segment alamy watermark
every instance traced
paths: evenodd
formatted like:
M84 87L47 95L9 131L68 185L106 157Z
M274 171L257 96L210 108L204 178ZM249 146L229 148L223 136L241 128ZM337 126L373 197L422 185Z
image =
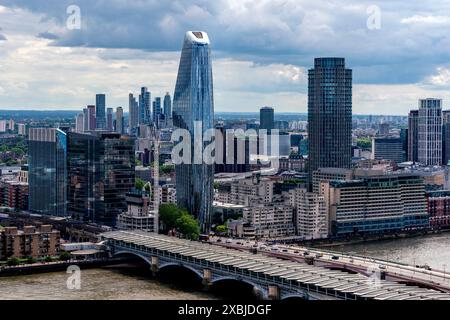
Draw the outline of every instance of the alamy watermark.
M70 265L65 272L71 275L67 278L66 285L67 289L70 290L80 290L81 288L81 269L76 265Z
M68 16L66 20L66 27L70 30L80 30L81 28L81 10L79 6L75 5L71 5L67 7L66 12Z
M195 121L193 131L179 128L173 131L171 138L175 144L172 150L172 160L175 165L186 164L255 164L268 165L272 168L279 169L280 143L280 137L278 129L273 129L269 132L263 129L257 131L253 129L244 130L242 129L229 129L223 130L211 128L203 130L203 125L201 121Z

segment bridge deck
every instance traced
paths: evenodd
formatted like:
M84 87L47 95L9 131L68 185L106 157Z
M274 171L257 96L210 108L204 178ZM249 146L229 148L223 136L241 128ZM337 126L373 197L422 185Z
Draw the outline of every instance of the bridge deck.
M247 274L262 279L284 283L295 284L300 288L309 288L313 287L327 294L332 291L345 297L347 293L353 295L355 299L409 299L420 300L439 299L450 300L450 294L442 293L435 290L426 289L413 286L408 286L385 280L377 280L373 282L365 276L360 274L349 274L342 271L330 270L323 267L302 264L291 261L287 261L272 257L216 246L209 244L139 231L112 231L101 234L103 240L107 240L109 244L131 248L139 251L167 255L172 255L196 263L209 264L225 270L239 274Z

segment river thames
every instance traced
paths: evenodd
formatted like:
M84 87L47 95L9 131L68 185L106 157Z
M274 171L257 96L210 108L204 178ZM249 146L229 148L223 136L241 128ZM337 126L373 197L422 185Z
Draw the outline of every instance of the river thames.
M202 292L198 287L190 285L179 285L175 286L166 281L162 281L152 278L147 268L136 268L130 265L117 267L109 267L81 270L81 289L73 290L67 288L68 273L58 272L0 278L0 300L9 299L72 299L76 300L93 299L113 299L174 300L179 299L184 300L217 299L215 294ZM343 245L331 248L331 250L352 254L364 255L382 259L420 265L427 264L433 268L444 270L450 268L450 233L444 233L412 238ZM193 275L185 274L180 277L184 278L194 277Z

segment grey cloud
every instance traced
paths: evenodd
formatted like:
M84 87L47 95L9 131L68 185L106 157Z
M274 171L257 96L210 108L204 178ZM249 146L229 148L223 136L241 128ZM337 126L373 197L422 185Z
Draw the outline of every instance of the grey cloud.
M5 35L1 34L0 35L0 41L6 41L7 39L7 37Z
M38 38L41 38L51 40L55 40L59 39L59 36L53 33L46 31L48 32L42 32L37 35Z
M365 9L374 2L370 0L355 1L347 0L339 1L274 0L270 1L184 0L158 1L93 0L80 0L75 3L81 8L81 30L65 30L53 39L52 45L60 46L140 49L154 52L180 50L184 32L191 29L200 29L209 33L216 55L252 60L262 64L281 63L303 66L312 66L314 56L345 56L349 66L364 71L353 74L359 83L405 83L418 82L438 66L450 59L450 36L445 28L424 24L406 24L401 22L423 10L423 1L410 1L406 4L396 1L380 2L381 16L381 30L369 30L366 26L368 15ZM1 5L24 8L43 15L44 21L54 20L59 26L65 26L67 17L66 8L74 2L65 0L0 0ZM431 16L450 11L450 5L444 1L431 0L427 5Z

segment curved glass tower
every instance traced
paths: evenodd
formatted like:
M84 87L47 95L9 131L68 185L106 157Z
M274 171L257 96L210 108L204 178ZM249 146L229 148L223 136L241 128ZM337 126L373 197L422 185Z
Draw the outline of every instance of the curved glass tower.
M213 197L213 165L204 163L194 164L194 126L198 127L200 123L202 132L213 128L214 107L213 102L213 90L212 69L210 53L210 44L208 36L205 32L194 32L188 31L185 36L179 67L173 102L173 119L175 127L189 130L191 138L191 161L189 165L185 163L176 165L176 178L177 204L186 209L199 220L202 232L209 232Z

